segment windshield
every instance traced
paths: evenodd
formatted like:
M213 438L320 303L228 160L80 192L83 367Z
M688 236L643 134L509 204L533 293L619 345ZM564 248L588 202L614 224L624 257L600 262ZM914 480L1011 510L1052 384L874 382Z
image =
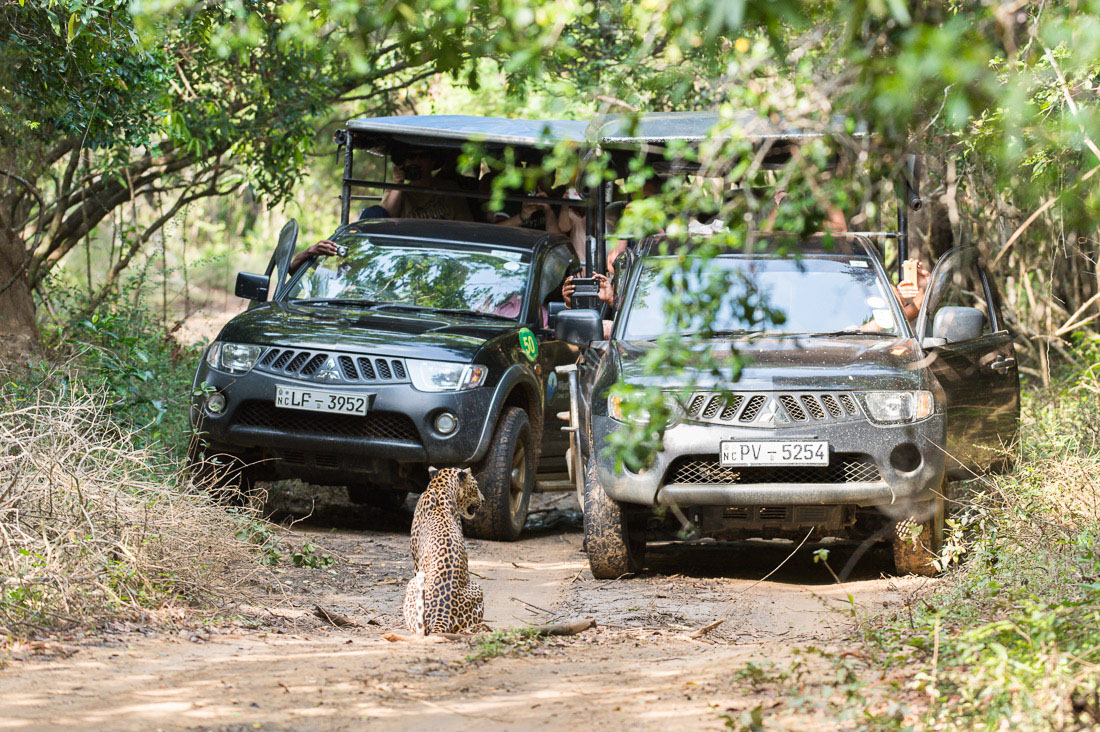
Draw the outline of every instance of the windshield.
M717 257L708 266L706 278L726 278L731 284L726 290L712 330L719 333L760 332L773 335L851 332L899 335L900 331L890 301L893 295L879 278L871 260L865 257L837 256L813 256L798 260L761 257ZM664 334L668 329L664 307L671 294L661 283L658 258L652 258L644 264L631 306L619 335L622 340L649 340ZM780 322L761 322L761 310L754 309L754 315L747 315L741 300L747 300L783 314ZM699 282L688 282L690 291L700 290ZM699 322L689 333L702 327Z
M531 254L474 245L448 246L440 243L372 237L345 239L337 243L348 246L348 256L319 257L288 293L288 297L295 300L356 301L374 304L399 304L435 309L468 311L512 318L520 317Z

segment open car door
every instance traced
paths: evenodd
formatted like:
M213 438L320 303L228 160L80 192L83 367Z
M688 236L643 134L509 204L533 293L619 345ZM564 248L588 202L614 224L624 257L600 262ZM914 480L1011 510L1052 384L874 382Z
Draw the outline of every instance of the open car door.
M294 253L299 232L299 227L295 219L292 219L285 224L280 233L277 245L266 268L265 274L270 277L274 271L276 275L273 292L271 300L280 299L289 281L289 269Z
M930 368L946 393L947 405L947 464L950 477L958 479L973 477L973 473L1004 464L1008 447L1015 441L1019 412L1019 379L1013 342L1001 319L997 301L980 262L976 246L951 248L940 260L933 271L916 326L916 334L931 359Z

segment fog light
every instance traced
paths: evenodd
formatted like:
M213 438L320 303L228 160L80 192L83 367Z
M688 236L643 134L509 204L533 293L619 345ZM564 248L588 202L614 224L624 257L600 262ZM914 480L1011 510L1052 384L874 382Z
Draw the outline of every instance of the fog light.
M226 404L226 400L224 396L218 392L207 397L206 402L206 407L207 411L213 414L221 414L225 410Z
M894 448L890 455L890 462L893 467L900 472L912 472L918 469L922 463L922 456L917 446L911 443L903 443Z
M440 434L445 435L449 435L455 431L458 425L457 418L451 412L442 412L434 419L434 428Z

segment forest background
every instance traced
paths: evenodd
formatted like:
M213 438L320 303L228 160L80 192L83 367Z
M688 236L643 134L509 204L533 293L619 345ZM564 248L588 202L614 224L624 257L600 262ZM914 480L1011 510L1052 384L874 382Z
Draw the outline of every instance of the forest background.
M931 699L989 712L989 700L970 680L993 643L1021 658L988 671L1006 709L1079 715L1096 687L1097 543L1095 377L1100 309L1100 187L1100 3L973 0L843 2L715 0L612 2L512 0L384 0L377 3L0 0L0 362L8 377L2 393L5 422L20 425L31 403L71 404L78 391L133 444L172 462L189 440L184 408L203 330L185 332L207 312L215 319L241 306L229 293L236 271L261 269L284 220L296 217L308 241L330 234L336 225L338 176L331 135L349 117L409 113L458 113L586 119L599 112L748 108L821 127L839 118L866 126L871 147L851 148L865 167L845 181L807 164L787 171L788 202L776 214L780 229L815 232L830 205L871 223L891 220L888 191L904 152L917 149L925 159L924 209L911 223L915 249L928 261L958 242L978 245L1001 289L1029 390L1017 469L958 523L969 557L953 591L970 593L967 613L945 619L931 608L907 633L1005 623L956 647L937 647L937 663L963 668L955 682L935 681ZM56 622L56 598L77 590L44 580L53 569L17 531L3 537L10 558L0 616L13 635ZM665 212L682 210L688 193L669 191L650 208L649 227L666 228ZM1065 685L1021 696L1022 675L1053 668ZM139 599L118 594L120 608L144 607L182 596L174 587ZM1 464L15 487L29 453L14 451ZM770 216L773 202L749 202L748 221ZM0 492L0 510L12 511L19 492ZM1026 600L1042 611L1022 619L1014 615ZM1029 585L1015 580L1055 567Z

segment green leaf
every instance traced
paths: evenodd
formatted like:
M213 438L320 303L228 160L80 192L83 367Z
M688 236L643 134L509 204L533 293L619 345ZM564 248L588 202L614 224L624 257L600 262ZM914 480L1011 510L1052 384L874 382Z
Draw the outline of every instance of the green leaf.
M70 43L75 36L77 31L76 29L77 13L73 12L69 18L67 26L67 39Z

